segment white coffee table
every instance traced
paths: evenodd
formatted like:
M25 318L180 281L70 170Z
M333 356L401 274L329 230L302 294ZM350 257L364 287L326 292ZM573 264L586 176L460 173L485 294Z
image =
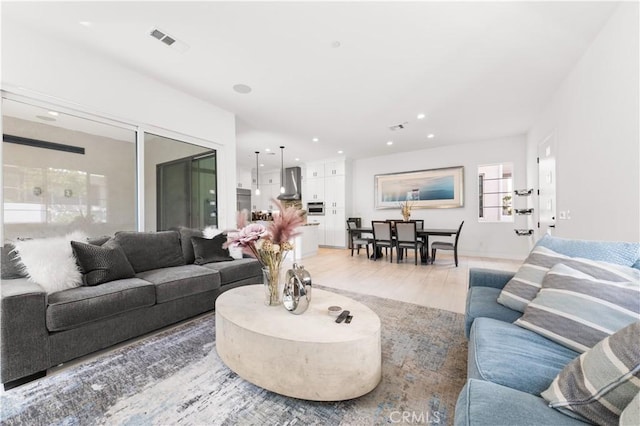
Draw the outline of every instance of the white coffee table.
M381 380L381 352L380 319L371 309L356 301L344 296L314 288L311 303L307 311L301 315L293 315L280 306L264 306L264 287L260 284L240 287L227 291L218 297L215 308L216 322L216 349L222 361L242 378L265 389L284 395L307 400L326 401L346 400L361 396L373 390ZM337 305L352 312L353 319L350 324L337 324L334 317L327 315L327 307Z

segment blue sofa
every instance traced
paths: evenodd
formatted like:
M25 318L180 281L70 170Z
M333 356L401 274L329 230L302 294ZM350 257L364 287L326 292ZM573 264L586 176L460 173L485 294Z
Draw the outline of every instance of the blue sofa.
M588 424L548 407L546 402L540 395L564 367L580 354L540 335L512 323L523 314L497 303L497 299L502 289L515 274L508 272L484 269L470 269L465 317L465 334L469 341L467 376L468 380L459 396L455 411L455 426L485 425L489 426L506 425L582 425ZM536 243L571 257L582 257L622 264L640 269L638 258L638 243L594 242L545 237Z

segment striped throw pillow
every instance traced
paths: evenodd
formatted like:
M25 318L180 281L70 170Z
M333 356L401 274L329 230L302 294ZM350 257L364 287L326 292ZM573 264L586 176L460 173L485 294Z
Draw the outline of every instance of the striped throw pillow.
M626 266L628 281L614 281L596 278L562 264L557 264L546 274L538 294L525 310L523 316L516 320L515 324L535 332L560 344L579 352L585 352L607 336L640 319L640 272Z
M635 277L640 277L640 272L630 267L581 258L569 257L545 247L538 246L534 248L512 279L508 282L501 292L497 300L501 304L516 311L523 312L528 304L536 297L547 272L556 264L561 263L599 279L618 282L630 281L630 271L636 271Z
M600 342L590 350L567 364L546 390L540 395L548 402L550 407L563 411L570 410L568 414L575 413L590 421L600 425L617 425L621 414L640 391L640 346L638 342L640 338L640 322L635 322Z

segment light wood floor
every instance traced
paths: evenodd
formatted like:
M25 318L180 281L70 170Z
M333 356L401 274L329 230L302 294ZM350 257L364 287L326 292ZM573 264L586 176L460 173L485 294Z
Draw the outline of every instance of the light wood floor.
M317 255L305 258L300 262L310 273L314 284L392 299L460 313L464 313L469 268L484 268L516 271L522 262L520 261L459 256L459 267L455 267L452 252L440 252L434 265L414 265L413 251L400 263L396 263L394 251L394 263L390 263L387 257L374 261L367 259L365 250L361 248L360 255L350 256L350 250L321 248Z

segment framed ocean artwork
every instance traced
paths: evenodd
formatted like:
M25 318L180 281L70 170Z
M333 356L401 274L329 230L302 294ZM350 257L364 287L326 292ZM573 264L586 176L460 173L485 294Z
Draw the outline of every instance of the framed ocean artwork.
M458 208L464 206L464 166L395 173L375 175L375 209L381 209L398 208L401 203L410 202L412 208Z

